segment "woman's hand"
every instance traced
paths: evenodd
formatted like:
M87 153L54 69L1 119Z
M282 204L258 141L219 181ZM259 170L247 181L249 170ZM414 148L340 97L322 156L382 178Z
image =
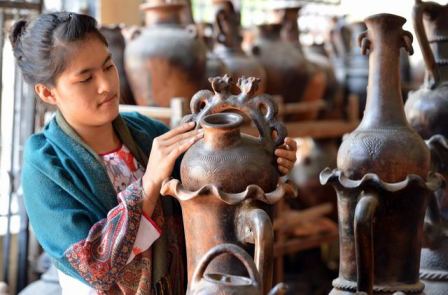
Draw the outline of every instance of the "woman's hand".
M142 180L143 190L144 194L143 209L145 213L151 216L158 198L161 187L163 181L171 176L175 163L177 158L182 154L196 142L203 137L203 129L192 130L195 125L194 121L182 125L158 137L153 140L152 147L145 173Z
M297 144L295 140L291 138L287 137L286 137L284 141L284 142L285 143L275 150L275 154L278 158L277 157L278 170L282 173L280 174L285 175L289 173L292 169L296 161Z

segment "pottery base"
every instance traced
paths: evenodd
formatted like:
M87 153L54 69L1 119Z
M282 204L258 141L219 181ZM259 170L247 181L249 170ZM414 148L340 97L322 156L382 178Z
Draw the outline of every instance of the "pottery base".
M373 288L373 294L378 295L392 295L396 292L403 292L404 294L421 295L426 294L422 292L425 286L421 281L420 281L415 284L401 284L392 286L386 285L375 285ZM357 289L356 282L346 280L344 279L338 278L333 281L333 290L328 294L333 295L359 295L356 290ZM442 294L448 294L447 292ZM427 294L432 294L431 292Z

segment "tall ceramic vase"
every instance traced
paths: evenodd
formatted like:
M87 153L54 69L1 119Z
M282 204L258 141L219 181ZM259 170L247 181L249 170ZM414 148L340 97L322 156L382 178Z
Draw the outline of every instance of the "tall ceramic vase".
M361 34L359 39L363 53L370 53L369 62L369 77L366 107L363 119L357 129L345 138L338 152L337 165L338 169L332 171L326 168L321 174L322 184L330 183L335 187L338 197L338 209L340 244L340 260L339 277L333 281L333 289L331 294L355 294L360 291L369 294L390 294L395 292L414 293L422 293L424 286L419 279L420 256L423 233L423 222L428 202L432 192L440 183L440 179L430 174L430 153L420 136L408 125L404 112L400 88L399 63L400 48L404 47L408 52L412 52L412 35L402 29L405 19L398 16L387 14L378 14L365 19L368 31Z
M280 181L273 152L276 146L282 143L286 133L285 127L276 120L277 107L267 95L255 96L259 80L254 78L240 78L237 85L242 93L232 96L231 89L235 86L230 76L211 78L213 92L206 90L198 92L191 100L191 114L185 120L196 121L204 128L204 138L191 147L184 155L181 165L181 181L174 179L164 184L162 188L162 194L175 196L180 202L183 213L186 240L189 289L193 272L197 268L199 260L212 248L223 243L230 243L238 245L249 252L254 244L254 260L263 282L263 294L267 293L272 284L273 258L273 231L270 217L263 208L294 192L289 184ZM210 272L234 275L244 275L245 269L239 269L234 257L224 254L213 260L209 265L206 273ZM240 113L252 119L258 128L261 137L257 138L239 133L243 118ZM271 137L274 130L277 136Z
M259 93L264 93L266 85L266 72L262 65L253 57L246 55L241 46L242 38L240 32L240 26L239 19L231 1L214 1L216 9L215 15L216 39L214 50L214 53L222 60L228 69L227 73L234 77L239 77L243 76L250 77L255 77L261 79L261 83L258 90Z
M137 104L167 107L173 97L189 98L202 87L206 69L206 45L198 37L197 31L191 26L187 30L181 23L180 16L186 4L180 0L171 1L163 0L147 0L140 8L146 12L146 27L139 36L130 42L125 51L125 62L126 70Z
M448 86L448 5L442 5L430 2L415 1L414 12L414 26L426 66L426 83L418 90L411 93L405 107L407 118L413 128L426 140L431 152L431 158L434 170L448 177ZM434 194L425 222L425 229L426 245L422 251L420 276L426 285L425 292L429 294L448 294L448 189L445 187Z

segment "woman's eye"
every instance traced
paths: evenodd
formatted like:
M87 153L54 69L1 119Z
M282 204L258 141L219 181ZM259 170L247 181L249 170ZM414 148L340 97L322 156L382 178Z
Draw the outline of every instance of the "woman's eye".
M92 76L89 76L89 77L85 79L80 81L80 83L85 83L89 82L92 78Z
M106 71L107 71L111 70L114 66L114 64L112 64L106 67Z

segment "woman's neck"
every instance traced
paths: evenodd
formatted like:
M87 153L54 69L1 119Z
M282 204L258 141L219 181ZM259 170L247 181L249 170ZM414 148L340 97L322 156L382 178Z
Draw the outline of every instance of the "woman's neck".
M84 142L98 154L110 152L110 151L115 149L121 144L120 140L115 132L113 127L112 122L104 125L98 126L89 126L78 124L73 124L70 122L68 122Z

